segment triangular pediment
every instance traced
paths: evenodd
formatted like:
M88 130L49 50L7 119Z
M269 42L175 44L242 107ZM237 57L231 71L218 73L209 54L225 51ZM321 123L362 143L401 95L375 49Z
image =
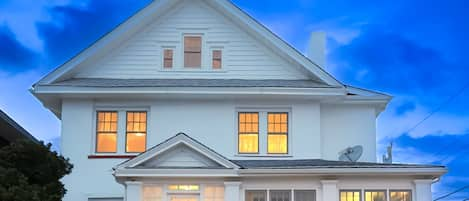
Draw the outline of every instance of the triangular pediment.
M118 169L195 169L235 169L239 168L237 165L194 139L183 133L179 133L160 144L156 145L140 155L121 164L116 167Z

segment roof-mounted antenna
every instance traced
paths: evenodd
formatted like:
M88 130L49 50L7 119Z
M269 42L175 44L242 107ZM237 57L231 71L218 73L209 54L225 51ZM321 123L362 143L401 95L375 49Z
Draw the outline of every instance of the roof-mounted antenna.
M387 155L383 155L383 163L388 164L392 164L392 153L393 143L391 142L389 146L387 148Z

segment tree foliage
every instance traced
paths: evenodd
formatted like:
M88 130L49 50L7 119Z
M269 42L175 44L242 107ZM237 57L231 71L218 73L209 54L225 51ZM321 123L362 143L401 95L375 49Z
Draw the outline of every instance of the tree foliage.
M46 145L42 142L36 143L24 140L15 142L0 149L0 201L60 201L65 194L66 190L60 180L64 176L72 172L73 165L68 162L70 161L54 151L51 151L51 143Z

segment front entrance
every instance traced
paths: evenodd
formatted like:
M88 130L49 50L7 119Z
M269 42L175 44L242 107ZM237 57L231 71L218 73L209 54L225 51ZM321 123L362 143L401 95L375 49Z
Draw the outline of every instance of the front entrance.
M170 201L199 201L199 195L171 195L170 197Z

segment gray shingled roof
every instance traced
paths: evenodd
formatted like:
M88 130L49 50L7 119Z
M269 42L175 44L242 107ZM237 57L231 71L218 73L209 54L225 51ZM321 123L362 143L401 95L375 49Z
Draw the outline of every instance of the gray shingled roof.
M332 87L313 80L254 80L232 79L115 79L93 78L74 78L47 85L50 86L62 86L85 87L275 87L298 88L327 88Z
M320 168L444 168L444 166L428 165L402 164L385 164L381 163L359 162L353 162L333 161L318 159L310 159L292 160L287 159L283 160L230 160L237 164L244 169L297 169Z

